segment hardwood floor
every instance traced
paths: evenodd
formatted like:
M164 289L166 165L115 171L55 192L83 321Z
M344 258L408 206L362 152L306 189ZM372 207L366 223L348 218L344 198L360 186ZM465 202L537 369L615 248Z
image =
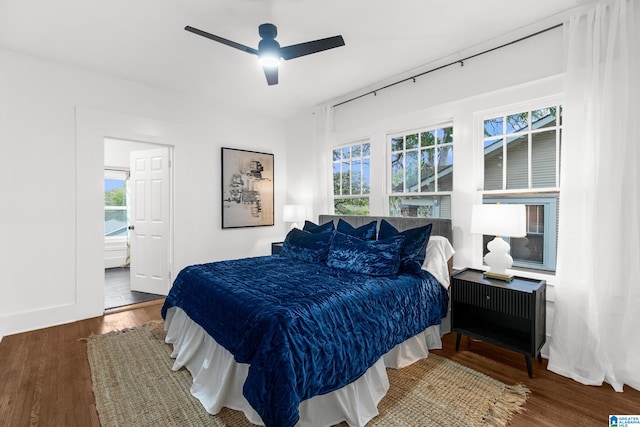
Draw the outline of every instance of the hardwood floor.
M91 384L90 371L86 355L86 345L82 340L87 336L138 325L154 320L160 320L161 299L134 306L130 309L64 325L4 337L0 345L0 426L99 426ZM533 362L534 378L528 378L523 356L491 345L463 338L460 351L455 352L455 334L447 334L443 340L443 349L434 352L509 384L524 383L532 392L522 412L513 417L510 426L608 426L608 414L640 414L640 392L627 387L624 393L617 393L609 386L595 387L585 386L546 370L546 360L541 364Z

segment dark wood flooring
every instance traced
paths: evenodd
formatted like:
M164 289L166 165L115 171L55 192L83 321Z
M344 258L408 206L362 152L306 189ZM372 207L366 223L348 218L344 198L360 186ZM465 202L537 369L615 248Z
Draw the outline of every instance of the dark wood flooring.
M4 337L0 345L0 426L99 426L91 383L91 376L86 354L86 343L82 340L90 335L134 326L161 319L160 310L163 299L137 305L103 316L54 327ZM463 338L460 351L455 352L455 334L447 334L443 340L443 349L434 352L508 384L522 383L532 391L521 413L515 414L510 423L511 427L548 426L607 426L609 414L640 414L640 391L626 387L624 393L617 393L608 385L597 387L583 385L548 371L546 361L533 363L534 377L528 378L523 356L492 345Z
M105 309L109 310L133 304L165 298L164 296L155 294L133 291L130 290L130 269L127 267L117 267L115 268L105 269Z

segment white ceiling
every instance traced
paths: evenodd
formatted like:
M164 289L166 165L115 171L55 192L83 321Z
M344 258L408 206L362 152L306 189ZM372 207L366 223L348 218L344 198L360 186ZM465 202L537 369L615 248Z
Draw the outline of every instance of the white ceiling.
M578 0L297 0L0 0L0 47L53 61L206 98L214 102L232 102L270 116L285 118L331 99L369 87L383 80L474 48L529 29L542 29L552 17L585 2ZM256 57L185 31L184 27L188 25L255 48L259 42L258 25L269 21L278 27L278 41L283 46L341 34L345 40L346 46L284 62L281 67L279 85L268 86Z

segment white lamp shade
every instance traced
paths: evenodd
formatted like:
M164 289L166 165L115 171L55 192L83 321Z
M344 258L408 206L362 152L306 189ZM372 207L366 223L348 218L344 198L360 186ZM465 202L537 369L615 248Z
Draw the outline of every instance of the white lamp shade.
M306 209L304 205L284 205L283 212L283 222L293 222L295 223L303 221L306 219Z
M526 218L525 205L517 204L483 204L483 205L473 205L472 216L471 233L499 236L516 237L522 237L526 236Z

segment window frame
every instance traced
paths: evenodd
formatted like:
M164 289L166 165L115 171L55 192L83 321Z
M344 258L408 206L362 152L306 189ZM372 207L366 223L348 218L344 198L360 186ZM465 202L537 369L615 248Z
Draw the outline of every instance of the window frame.
M558 210L560 195L560 181L562 130L564 126L563 107L562 97L557 95L520 103L503 106L474 114L474 120L476 124L476 131L475 136L477 152L477 172L478 192L483 203L514 203L544 205L545 220L553 218L553 227L547 229L544 239L544 253L545 259L542 264L530 262L515 260L512 268L532 270L542 273L554 274L557 264ZM531 112L550 107L557 107L555 127L542 127L521 132L503 133L499 137L505 139L524 134L528 134L527 159L527 188L507 188L508 158L504 158L502 166L502 189L485 190L485 140L498 137L485 137L485 120L501 117L505 118L521 112L528 112L529 128L531 124ZM555 154L555 186L543 187L533 187L532 135L552 129L556 129ZM482 256L484 248L481 241L479 249ZM503 142L502 150L504 154L507 148ZM504 122L503 129L507 126Z
M434 213L433 217L439 219L441 210L441 197L448 197L450 206L453 192L453 187L455 159L455 147L454 124L453 120L387 134L385 139L386 153L385 159L386 179L384 196L385 200L384 207L385 215L391 216L391 198L395 197L424 199L432 208ZM418 189L421 189L421 159L420 152L423 147L420 142L422 133L435 132L436 136L439 130L451 129L451 142L440 143L437 137L434 144L426 147L434 149L434 191L406 191L408 186L406 179L407 173L406 162L406 151L418 151ZM451 190L439 190L441 173L438 169L439 148L450 147L451 165L450 164ZM393 192L393 181L392 160L394 153L402 152L404 160L403 169L403 192ZM401 151L392 151L392 140L399 137L406 141L406 136L418 134L417 148L406 149L406 144Z

